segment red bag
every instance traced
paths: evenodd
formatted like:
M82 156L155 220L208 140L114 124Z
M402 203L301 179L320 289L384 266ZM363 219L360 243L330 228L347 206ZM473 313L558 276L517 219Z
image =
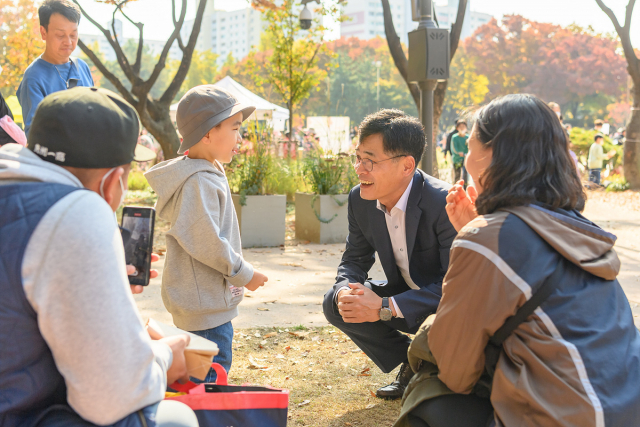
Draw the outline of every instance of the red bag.
M271 427L285 427L287 423L287 416L289 396L289 390L247 385L238 386L228 385L226 372L222 366L216 363L212 363L212 368L217 372L217 383L196 384L191 381L185 384L173 383L170 388L188 394L167 398L171 400L177 400L189 406L195 413L201 427L227 426L232 427L252 426Z

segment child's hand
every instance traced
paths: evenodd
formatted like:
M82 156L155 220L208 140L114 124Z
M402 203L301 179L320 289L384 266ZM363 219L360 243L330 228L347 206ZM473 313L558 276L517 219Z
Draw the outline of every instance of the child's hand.
M250 291L254 291L265 284L268 280L267 276L257 271L254 271L254 274L252 278L249 283L244 287Z
M466 193L463 186L464 185L463 181L458 181L449 191L449 193L446 198L447 203L446 208L449 219L456 231L460 231L466 224L478 216L475 207L475 201L478 196L478 194L474 186L468 186Z

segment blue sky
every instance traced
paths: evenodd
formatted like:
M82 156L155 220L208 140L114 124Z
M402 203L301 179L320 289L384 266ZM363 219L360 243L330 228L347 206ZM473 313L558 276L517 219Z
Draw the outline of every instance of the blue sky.
M613 32L614 28L609 19L598 7L595 0L470 0L472 10L491 14L499 19L503 14L519 14L536 21L547 22L563 25L574 23L584 26L592 25L597 31L608 32ZM145 22L145 37L152 39L162 39L168 37L173 28L171 20L171 0L139 0L128 6L128 12L133 20ZM80 0L83 7L99 22L108 21L112 11L111 7L96 3L92 0ZM640 5L636 5L634 17L637 19L632 20L632 41L635 48L640 48ZM246 0L215 0L216 8L230 10L246 7ZM617 14L620 20L624 21L625 6L629 0L605 0L606 4ZM86 20L82 20L80 31L84 33L95 33L99 32ZM194 17L196 0L188 0L187 17ZM137 36L135 27L128 25L124 29L126 37ZM438 0L436 4L444 2Z

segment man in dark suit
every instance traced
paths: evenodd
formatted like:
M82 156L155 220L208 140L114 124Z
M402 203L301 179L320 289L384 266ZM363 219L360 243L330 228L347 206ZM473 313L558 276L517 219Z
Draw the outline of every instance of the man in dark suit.
M377 391L378 397L393 399L401 397L413 373L407 362L407 352L411 339L400 332L416 333L423 321L436 310L442 294L441 285L448 266L450 246L457 233L450 223L445 208L449 185L428 175L416 168L425 148L425 134L419 121L398 110L382 110L366 117L360 126L359 143L353 161L361 183L350 191L348 208L349 220L349 235L334 287L325 295L323 310L328 321L348 335L383 372L387 373L402 364L395 381ZM368 281L368 273L375 261L377 252L388 282Z

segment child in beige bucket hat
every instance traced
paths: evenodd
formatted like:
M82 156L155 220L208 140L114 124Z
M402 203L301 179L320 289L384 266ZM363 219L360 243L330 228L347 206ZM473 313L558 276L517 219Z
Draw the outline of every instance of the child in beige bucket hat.
M238 222L229 187L222 165L231 161L241 140L239 130L241 125L256 108L240 103L231 93L211 85L203 85L190 89L179 102L176 119L179 131L183 138L178 154L184 154L187 149L189 154L157 164L145 174L149 183L158 196L156 208L159 217L172 224L166 235L167 250L162 280L162 295L165 306L172 316L176 326L215 342L221 351L213 360L229 371L232 360L233 319L238 315L238 305L243 297L245 287L252 291L263 285L268 279L243 258ZM211 370L204 382L215 382L215 371Z

